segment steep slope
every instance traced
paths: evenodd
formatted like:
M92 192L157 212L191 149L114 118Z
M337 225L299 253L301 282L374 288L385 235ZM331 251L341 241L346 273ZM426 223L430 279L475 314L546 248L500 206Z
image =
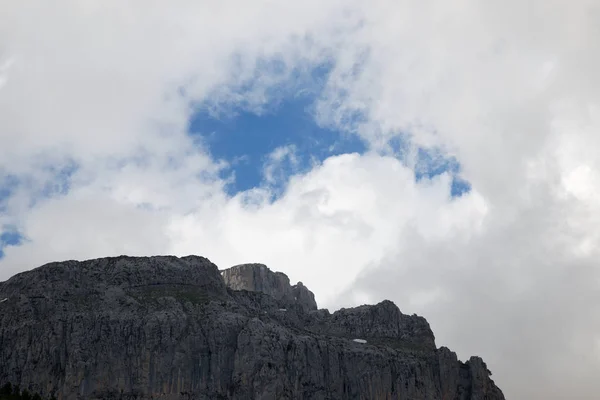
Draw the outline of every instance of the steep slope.
M436 349L433 334L423 317L405 315L391 302L340 310L332 314L325 310L317 310L313 294L301 285L290 286L288 277L258 264L239 266L220 272L214 264L202 257L122 257L52 263L15 276L0 285L0 316L0 385L9 382L46 396L54 395L59 399L151 399L400 399L499 400L505 398L489 377L485 363L475 356L463 364L446 348Z

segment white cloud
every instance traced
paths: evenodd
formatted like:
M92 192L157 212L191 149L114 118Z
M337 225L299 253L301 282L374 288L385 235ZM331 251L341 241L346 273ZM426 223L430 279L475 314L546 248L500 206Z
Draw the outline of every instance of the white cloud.
M121 254L192 253L206 255L223 267L238 262L263 261L313 288L321 304L332 307L391 298L406 312L421 312L432 324L439 342L458 350L461 357L482 354L509 398L552 399L595 399L595 381L600 369L597 332L600 328L598 292L599 221L600 97L599 6L595 0L518 2L514 1L333 1L272 2L214 1L132 2L67 0L57 3L15 2L0 12L0 172L17 176L21 183L4 203L0 223L15 225L28 239L22 246L5 248L6 257L0 261L0 279L50 260ZM457 200L449 197L450 177L445 175L415 184L410 155L405 163L373 153L332 157L310 171L293 177L279 199L271 204L268 186L228 198L219 175L220 166L185 134L194 104L227 113L237 106L258 112L271 100L296 89L290 79L299 72L305 78L314 65L331 64L333 69L316 109L319 122L358 133L376 149L384 149L387 141L403 132L414 142L456 157L474 190ZM276 178L277 162L294 153L281 153L266 165L266 177ZM68 178L56 170L74 165L78 167ZM58 182L60 190L48 191L48 185Z
M321 166L304 175L293 177L284 195L273 204L263 203L247 205L245 195L240 194L221 207L206 209L202 206L197 213L174 220L170 227L176 254L186 254L202 248L219 258L214 260L224 266L248 261L260 261L284 269L293 280L301 280L318 293L320 302L325 305L340 305L335 299L354 279L365 266L378 261L395 248L405 226L412 226L425 236L432 239L447 235L468 235L484 211L472 206L476 195L448 203L449 180L443 177L430 183L415 184L413 173L393 158L384 158L372 154L364 156L347 155L330 158Z
M290 173L284 169L284 164L286 161L290 164L292 174L296 172L299 164L299 161L297 155L297 150L295 145L287 145L278 147L269 154L263 165L263 175L266 183L273 184L278 181L285 180Z

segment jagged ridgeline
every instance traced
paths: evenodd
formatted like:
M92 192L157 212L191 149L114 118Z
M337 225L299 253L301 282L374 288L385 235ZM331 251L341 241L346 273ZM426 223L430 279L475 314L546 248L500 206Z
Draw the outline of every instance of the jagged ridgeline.
M221 271L204 257L122 257L83 261L56 262L19 274L0 284L0 386L10 383L12 388L18 385L20 393L0 394L2 399L23 399L23 391L32 398L83 399L299 399L324 400L357 399L502 400L504 396L491 379L486 364L477 356L462 364L448 348L436 348L434 336L426 320L416 315L405 315L390 301L333 312L318 309L313 293L300 283L292 286L286 275L271 271L262 264L245 264Z

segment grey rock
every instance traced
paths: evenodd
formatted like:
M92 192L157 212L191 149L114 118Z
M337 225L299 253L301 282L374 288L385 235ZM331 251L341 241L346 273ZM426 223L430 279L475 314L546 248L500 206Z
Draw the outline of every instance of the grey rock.
M306 323L307 329L317 333L342 337L371 338L371 342L383 344L393 347L403 347L435 351L435 338L426 320L418 316L411 316L402 314L398 307L388 299L376 305L365 305L348 309L341 309L330 315L326 313L320 313L319 317L309 319Z
M0 307L0 383L11 382L46 396L53 394L59 399L316 399L384 399L503 400L504 396L491 379L486 365L479 357L473 357L465 363L458 361L456 354L445 348L436 349L431 329L423 317L405 315L391 302L340 310L332 314L325 310L317 310L313 295L304 286L296 285L308 298L298 295L283 274L268 272L255 265L222 277L216 266L204 257L122 257L53 263L19 274L0 284L0 299L8 298ZM364 339L368 343L355 343L355 338Z
M437 351L440 368L440 376L442 384L442 399L469 400L503 399L504 397L501 391L490 378L491 373L487 368L487 366L480 357L472 357L465 363L458 361L456 354L444 346Z
M262 292L284 302L289 305L297 305L306 310L317 310L317 304L313 293L300 282L293 286L290 285L290 280L284 273L271 271L268 267L263 264L240 264L227 269L221 272L226 285L233 290L244 290Z

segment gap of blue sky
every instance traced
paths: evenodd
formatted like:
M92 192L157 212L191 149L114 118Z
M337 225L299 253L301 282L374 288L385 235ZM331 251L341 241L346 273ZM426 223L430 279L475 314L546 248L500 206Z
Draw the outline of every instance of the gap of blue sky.
M0 176L0 213L8 213L7 202L16 192L21 186L29 187L32 196L29 199L28 207L32 208L37 204L51 197L66 195L70 189L70 179L77 170L78 166L74 162L70 161L62 165L45 165L44 172L49 174L52 178L39 188L35 189L32 188L32 182L25 177L20 177L6 173ZM4 257L4 250L9 246L18 246L23 242L24 238L22 233L13 225L0 225L0 259Z
M17 187L18 187L19 181L15 175L5 174L2 177L0 174L0 213L5 213L7 210L6 203ZM0 225L0 258L4 257L4 249L9 246L19 245L22 239L20 234L13 227Z
M301 96L284 101L259 115L249 111L241 111L233 116L212 117L207 111L199 111L192 120L189 131L196 135L200 135L211 154L216 159L227 161L231 167L225 173L234 173L236 179L227 188L230 195L261 186L266 182L263 174L264 166L272 152L279 148L292 146L295 150L296 165L286 168L291 174L308 170L314 162L320 162L329 157L337 155L356 152L362 154L367 150L366 145L355 135L345 134L321 127L316 124L310 110L313 99Z
M279 86L268 90L267 95L272 101L255 109L242 102L216 114L213 108L200 105L190 121L189 132L194 138L199 139L215 160L224 160L230 166L223 171L223 177L234 177L225 190L232 195L269 184L276 197L282 193L290 176L310 170L315 163L321 163L328 157L350 153L364 154L369 148L357 135L317 125L312 111L315 103L326 84L332 65L321 65L308 72L293 70L286 76L286 65L277 60L260 62L255 75L258 82L262 73L268 75L277 74L288 77ZM470 191L470 184L460 177L460 166L455 158L446 158L436 149L420 149L417 154L416 181L431 178L446 172L452 176L451 197L458 197ZM283 147L293 148L296 163L284 162L279 172L288 176L280 176L276 187L265 179L264 168L270 154L277 149ZM400 135L390 143L400 159L406 154L402 152L409 147L407 136ZM242 100L245 93L252 93L254 82L250 81L238 88L239 96L231 96ZM351 125L360 123L364 116L355 114L352 121L345 121Z
M310 110L315 98L302 96L283 101L260 114L249 111L240 111L215 118L206 110L201 110L194 115L190 125L191 134L200 136L204 144L215 159L226 161L230 167L223 172L227 174L233 173L235 178L227 188L228 194L233 195L265 184L264 167L269 155L279 147L293 146L298 163L292 167L289 162L284 165L284 171L291 175L309 170L315 161L319 163L332 156L349 153L365 154L369 147L356 135L320 127L314 119ZM469 183L460 177L460 165L454 157L445 158L435 150L418 149L415 180L429 179L446 172L452 176L451 197L458 197L470 191L471 187ZM400 147L407 145L403 142Z
M471 190L471 186L469 182L465 180L460 176L461 168L455 157L440 157L438 153L434 150L428 151L420 148L418 151L417 163L418 167L415 172L415 177L417 181L424 179L430 179L444 173L449 173L452 178L450 190L451 197L459 197Z
M4 257L4 249L9 246L16 246L20 245L23 239L21 235L15 230L9 227L5 227L3 232L0 233L0 258Z
M415 180L419 182L425 179L431 179L442 174L447 173L452 177L451 181L450 194L453 199L467 193L471 190L471 184L461 176L461 165L454 156L446 156L439 148L418 148L413 160L414 166ZM407 155L411 152L409 135L399 135L388 142L393 154L400 159L405 160L410 157Z

